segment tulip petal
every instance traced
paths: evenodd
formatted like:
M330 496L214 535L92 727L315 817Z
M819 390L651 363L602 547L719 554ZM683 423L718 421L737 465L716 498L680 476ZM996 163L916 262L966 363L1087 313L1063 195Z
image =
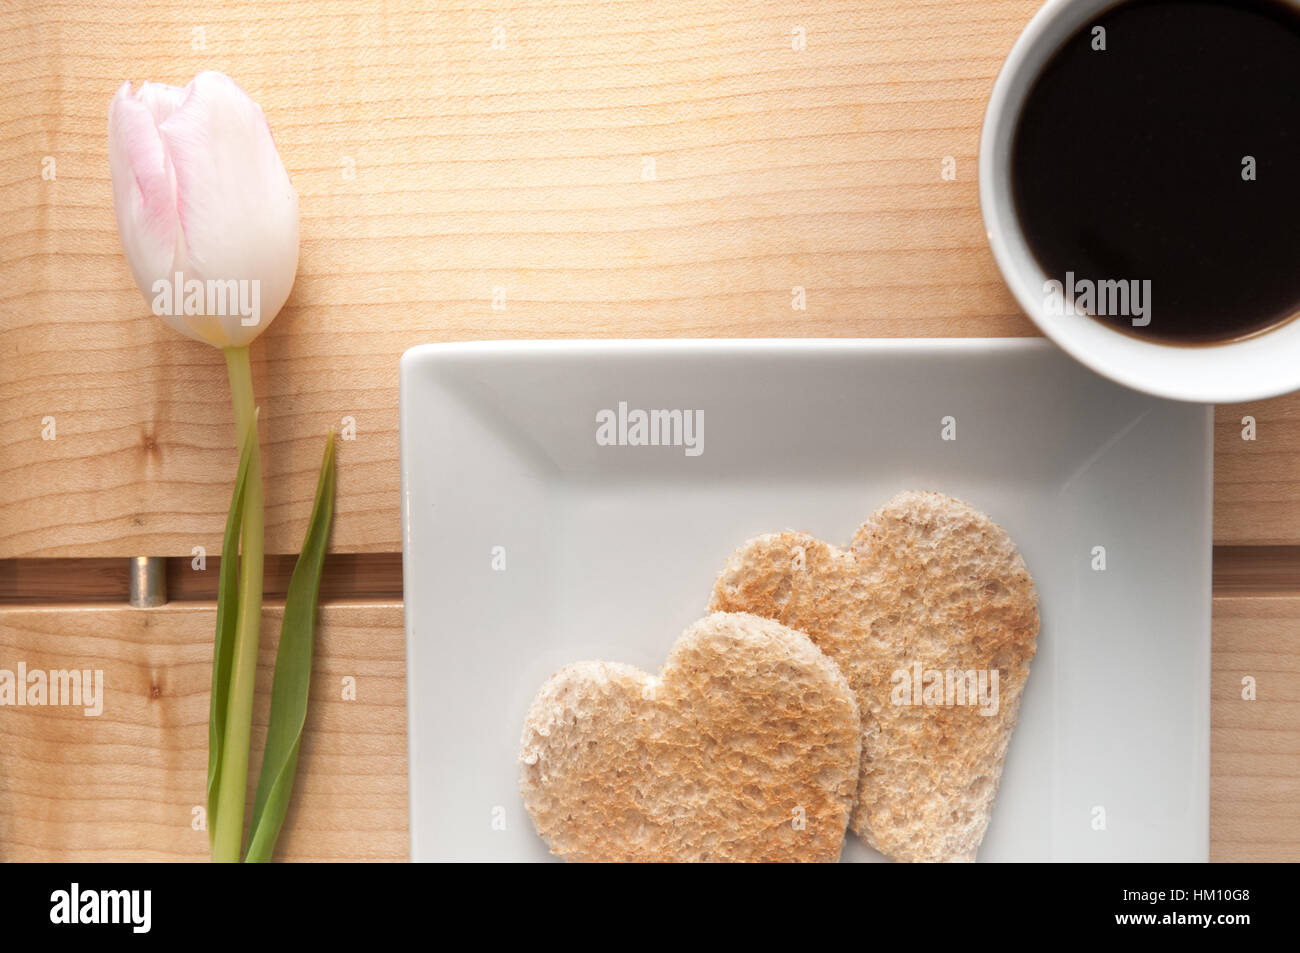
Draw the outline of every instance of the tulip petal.
M188 87L180 87L145 81L134 95L150 110L155 126L167 119L184 101L188 94Z
M176 183L173 166L164 143L155 126L151 105L133 94L128 81L119 88L112 101L109 112L109 158L115 209L120 238L136 283L146 298L152 298L153 281L171 274L180 240L180 229L176 206ZM150 94L153 105L161 104L163 97Z
M157 126L175 175L177 205L187 280L258 280L260 324L245 326L241 314L221 315L219 330L207 316L202 333L223 332L225 340L208 340L222 346L243 346L267 326L286 301L293 284L298 258L298 199L274 144L268 123L259 106L232 80L220 73L206 72L195 77L183 102Z

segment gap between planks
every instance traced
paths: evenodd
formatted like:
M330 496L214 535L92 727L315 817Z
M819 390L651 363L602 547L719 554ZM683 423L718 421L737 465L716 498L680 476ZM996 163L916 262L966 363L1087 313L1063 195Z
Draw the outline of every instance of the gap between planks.
M0 560L0 606L43 606L63 604L127 603L128 599L130 559L96 556L92 558L24 558ZM398 601L402 599L402 558L400 553L328 554L323 568L320 602L348 600ZM168 603L207 602L216 600L221 559L209 556L203 569L195 569L192 557L170 557L166 559ZM273 604L284 600L297 556L267 554L264 565L264 603Z
M110 557L85 558L21 558L0 560L0 606L37 606L67 604L125 603L128 599L129 559ZM1213 591L1215 596L1300 595L1300 546L1231 546L1214 547ZM400 553L343 553L327 555L321 585L321 601L360 600L397 601L402 600L402 558ZM168 557L166 571L169 602L215 601L219 574L220 557L208 557L204 570L195 569L190 557ZM265 565L264 601L271 603L283 601L297 557L290 555L267 555Z

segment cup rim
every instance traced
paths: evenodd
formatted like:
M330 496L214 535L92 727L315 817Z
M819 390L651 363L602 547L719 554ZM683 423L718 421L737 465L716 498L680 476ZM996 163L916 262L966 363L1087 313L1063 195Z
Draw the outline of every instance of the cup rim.
M1133 389L1164 398L1201 403L1232 403L1273 397L1300 389L1300 319L1293 319L1249 337L1208 344L1187 345L1159 343L1134 337L1089 317L1048 314L1043 289L1048 278L1030 250L1019 225L1010 188L1010 144L1019 121L1021 107L1039 71L1066 38L1091 19L1126 0L1047 0L1022 31L997 76L984 116L978 159L980 208L988 242L1004 280L1021 308L1044 335L1092 371ZM1300 0L1284 1L1300 8Z

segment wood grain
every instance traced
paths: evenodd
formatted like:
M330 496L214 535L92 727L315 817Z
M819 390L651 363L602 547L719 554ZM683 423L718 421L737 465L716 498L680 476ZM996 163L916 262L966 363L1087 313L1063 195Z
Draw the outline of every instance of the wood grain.
M1211 858L1220 861L1296 861L1300 856L1300 595L1255 597L1217 596L1214 603L1211 760ZM1243 700L1243 678L1254 678L1257 697L1252 701Z
M20 658L31 668L103 668L108 696L104 714L93 719L66 708L7 708L0 754L0 860L202 860L206 855L206 833L191 829L192 809L202 803L206 764L207 698L213 613L211 605L185 605L145 611L119 607L0 610L0 667L14 668ZM296 793L278 857L299 860L354 859L402 860L408 857L407 824L404 657L401 610L397 604L333 604L324 606L312 686L313 699ZM1300 848L1300 596L1216 597L1212 688L1211 853L1215 860L1295 860ZM260 757L279 610L267 610L255 722L255 759ZM357 701L341 702L338 691L344 674L357 678ZM1258 679L1258 700L1241 700L1242 679L1246 674Z
M207 830L193 828L193 810L205 802L213 605L187 604L148 610L113 607L0 610L0 667L14 672L20 660L30 669L101 669L105 685L103 713L95 718L68 707L6 707L0 710L0 861L203 860L208 856ZM400 603L336 603L321 607L308 717L295 791L276 857L295 860L402 860L408 856L404 635ZM269 692L282 609L264 612L249 798L251 804L269 708ZM356 679L356 701L342 701L342 678Z
M1242 545L1294 545L1300 542L1300 393L1265 401L1215 408L1215 542ZM1249 435L1247 417L1254 421L1254 440L1243 439L1243 434ZM1300 575L1293 582L1300 587Z
M295 553L307 524L325 428L353 417L357 439L340 443L335 552L390 555L400 551L396 385L399 353L423 341L534 337L1032 335L998 276L980 225L974 167L983 108L1000 63L1040 0L723 0L647 5L628 0L494 2L298 0L212 4L155 0L19 0L0 7L0 453L0 559L188 556L196 545L217 553L236 460L224 366L217 352L182 339L149 316L122 260L112 212L105 141L107 101L123 79L183 83L202 68L228 71L264 106L301 199L303 254L289 305L253 349L267 480L269 553ZM189 808L201 801L212 608L184 602L144 613L115 606L0 609L0 664L15 651L34 664L102 660L116 702L100 720L54 709L6 711L0 738L0 859L203 858L207 836L189 829ZM1295 550L1242 552L1215 618L1213 854L1218 858L1299 857L1295 673L1300 612ZM324 610L310 742L284 855L312 859L406 856L405 756L400 604L328 605ZM1217 411L1215 541L1231 547L1300 545L1300 395ZM355 704L333 700L342 673L356 673L367 687ZM1260 700L1239 702L1240 671L1260 671ZM1242 416L1256 418L1256 440L1241 440ZM791 309L793 287L807 289L807 311ZM93 592L111 584L111 571L82 581ZM956 180L940 178L944 156L956 160ZM806 31L806 49L791 48L794 28Z
M216 352L180 338L149 316L122 260L111 207L105 141L106 103L123 78L181 82L205 67L234 74L265 107L302 200L302 262L291 302L255 350L268 484L268 552L294 552L304 531L324 429L352 416L358 439L341 445L336 549L355 553L400 548L395 390L400 351L423 341L495 337L1032 335L1002 283L983 239L974 170L982 113L995 72L1038 0L983 0L667 4L530 2L505 5L309 2L205 4L89 1L64 4L14 3L0 13L0 166L0 361L0 556L182 555L219 539L235 457L224 370ZM1262 437L1252 446L1233 439L1227 416L1220 436L1216 541L1300 543L1300 400L1261 404ZM807 288L807 312L791 310L792 287ZM956 159L956 181L940 178L943 157ZM54 418L56 440L41 440L44 418ZM806 49L791 49L794 28L805 29ZM492 310L495 288L505 289L505 311Z
M314 0L228 4L101 2L8 4L0 15L3 98L0 197L0 362L0 556L182 555L219 541L236 455L221 356L160 326L132 284L116 237L106 156L106 107L124 78L182 82L204 67L228 71L264 106L301 199L302 255L290 304L254 348L267 481L268 552L296 552L306 523L325 428L354 416L358 439L340 444L336 551L363 552L399 549L396 389L399 353L422 341L493 337L1032 334L997 275L976 208L975 158L982 111L994 73L1038 0L698 3L357 4ZM807 312L792 311L792 287L807 288ZM944 156L956 159L957 181L940 178ZM43 418L55 418L56 440L41 440ZM41 179L43 157L55 159L56 180ZM794 27L806 30L807 49L792 50ZM504 288L505 311L492 310L493 289ZM495 27L504 28L504 49L491 48Z

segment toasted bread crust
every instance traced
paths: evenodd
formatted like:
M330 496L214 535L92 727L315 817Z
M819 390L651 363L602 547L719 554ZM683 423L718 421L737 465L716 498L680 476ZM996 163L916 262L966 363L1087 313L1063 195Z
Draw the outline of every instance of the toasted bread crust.
M1007 533L974 507L937 493L907 492L892 498L866 521L846 551L803 533L784 533L754 538L731 556L714 587L711 609L754 613L808 633L815 643L841 666L857 696L863 719L863 758L852 828L865 842L899 861L972 861L987 826L1039 629L1036 589L1023 561ZM918 662L922 672L998 671L997 713L985 716L976 705L902 704L894 692L900 671L913 671Z
M838 859L857 787L861 719L853 692L840 670L803 634L753 615L716 613L689 627L677 640L661 673L655 677L630 666L604 662L580 662L558 671L539 691L527 717L521 742L520 791L536 828L556 855L575 861L832 861Z

